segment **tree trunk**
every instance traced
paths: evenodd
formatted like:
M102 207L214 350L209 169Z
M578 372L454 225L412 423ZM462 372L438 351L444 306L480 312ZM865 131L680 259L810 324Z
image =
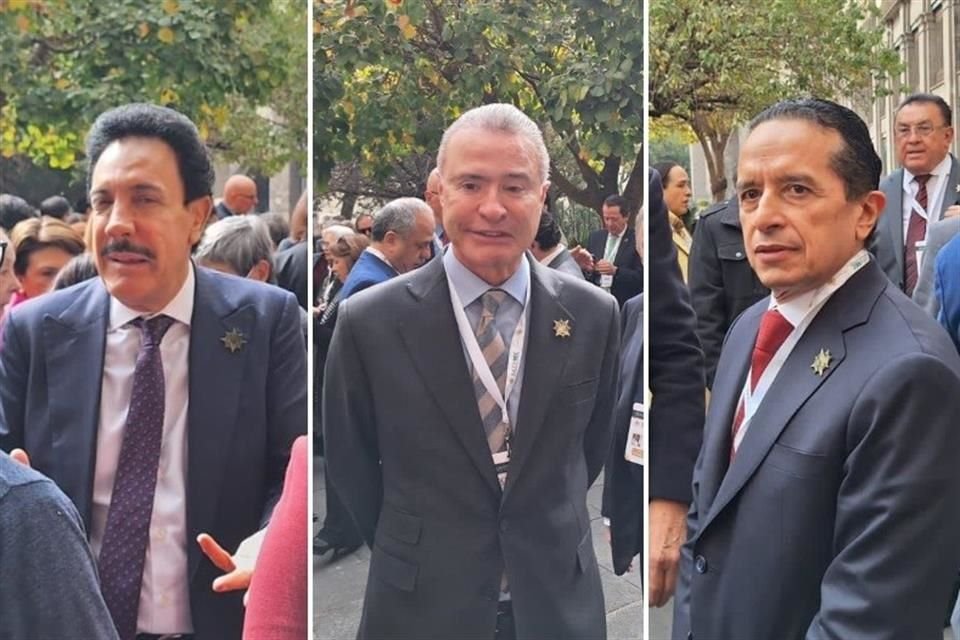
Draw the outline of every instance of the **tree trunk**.
M703 114L695 114L689 123L699 141L704 152L709 174L713 202L720 202L726 199L728 182L725 173L725 161L724 154L732 132L733 126L727 126L715 127Z

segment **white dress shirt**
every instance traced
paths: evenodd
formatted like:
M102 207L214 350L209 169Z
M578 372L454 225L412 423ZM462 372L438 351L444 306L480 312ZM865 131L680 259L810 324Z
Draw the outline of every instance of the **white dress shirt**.
M949 153L933 170L927 184L928 205L925 211L917 205L918 213L927 220L928 226L941 218L942 205L946 196L945 192L951 169L951 157ZM902 219L903 237L906 238L911 214L919 186L915 179L915 175L904 169L903 174L903 192Z
M163 364L165 393L163 432L157 481L147 547L138 615L138 633L193 633L189 599L187 558L186 494L188 389L188 361L191 319L194 305L195 275L191 264L187 278L177 295L160 313L171 317L175 320L163 338L160 349ZM128 322L142 315L111 297L103 370L94 482L90 541L94 554L98 557L101 550L132 390L134 369L141 342L141 331Z
M763 373L752 393L748 390L753 375L749 371L739 398L742 403L749 397L751 401L745 405L744 419L736 435L734 450L738 449L749 428L751 419L755 411L751 407L757 408L761 405L766 394L790 354L814 319L836 291L840 289L855 273L868 264L870 257L866 250L862 249L822 286L779 304L771 294L768 310L776 309L794 328L779 348Z

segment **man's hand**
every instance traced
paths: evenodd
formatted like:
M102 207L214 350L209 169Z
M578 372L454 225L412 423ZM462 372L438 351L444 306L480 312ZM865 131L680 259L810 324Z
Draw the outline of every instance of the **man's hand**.
M232 556L209 534L203 533L196 538L203 552L215 566L226 573L215 579L212 584L212 590L216 592L225 592L245 589L249 587L266 528L242 541L236 554ZM246 603L246 595L243 602Z
M25 450L18 448L14 448L9 454L12 459L17 462L24 465L24 466L31 467L30 459L28 455Z
M585 271L594 271L594 258L586 249L578 245L579 246L574 247L569 250L571 255L580 268Z
M663 607L673 595L676 585L680 555L680 548L686 536L685 520L688 506L682 503L668 500L652 500L649 504L649 525L650 529L649 546L649 605L655 607Z
M615 265L610 262L606 260L599 260L596 264L596 271L603 275L615 275L617 269Z
M943 213L943 217L946 218L960 216L960 204L955 204L945 209Z

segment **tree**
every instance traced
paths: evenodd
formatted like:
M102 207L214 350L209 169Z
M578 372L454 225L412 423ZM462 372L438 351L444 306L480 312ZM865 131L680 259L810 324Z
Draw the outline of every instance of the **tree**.
M696 0L652 0L650 6L650 117L670 116L690 127L705 152L714 200L720 201L727 193L723 154L733 130L768 105L786 97L805 95L838 99L860 94L882 85L884 78L900 69L895 53L883 46L883 32L867 18L876 9L853 0L771 0L761 7L746 0L703 2Z
M315 137L321 147L318 165L329 166L336 160L359 162L363 171L377 179L387 177L400 159L408 155L435 154L443 129L465 109L496 101L514 103L542 126L551 154L552 183L572 201L599 212L604 196L621 191L633 205L639 204L646 179L642 166L643 111L642 106L643 4L635 0L558 0L554 2L519 2L508 0L369 0L336 0L315 5L316 66L329 109L315 111Z
M193 119L210 146L243 163L275 170L282 147L287 159L302 156L306 143L306 16L301 2L290 0L225 0L214 4L190 0L165 0L148 4L131 0L6 0L0 3L0 128L0 155L26 154L37 162L64 169L72 167L81 153L84 134L97 114L110 107L133 101L147 101L173 106ZM250 142L254 135L262 137L262 148ZM300 31L294 34L298 14Z

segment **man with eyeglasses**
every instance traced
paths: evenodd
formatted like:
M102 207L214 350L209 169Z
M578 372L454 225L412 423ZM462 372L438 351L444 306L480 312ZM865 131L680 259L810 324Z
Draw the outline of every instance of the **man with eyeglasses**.
M898 160L902 167L889 175L880 186L887 200L870 247L887 276L908 295L913 295L924 256L927 228L942 219L960 214L958 183L960 172L956 158L949 152L954 136L951 109L941 97L931 94L916 93L905 98L896 111L894 131Z
M368 213L362 213L357 216L354 222L356 232L367 236L371 236L373 227L373 221L374 219L372 215Z

